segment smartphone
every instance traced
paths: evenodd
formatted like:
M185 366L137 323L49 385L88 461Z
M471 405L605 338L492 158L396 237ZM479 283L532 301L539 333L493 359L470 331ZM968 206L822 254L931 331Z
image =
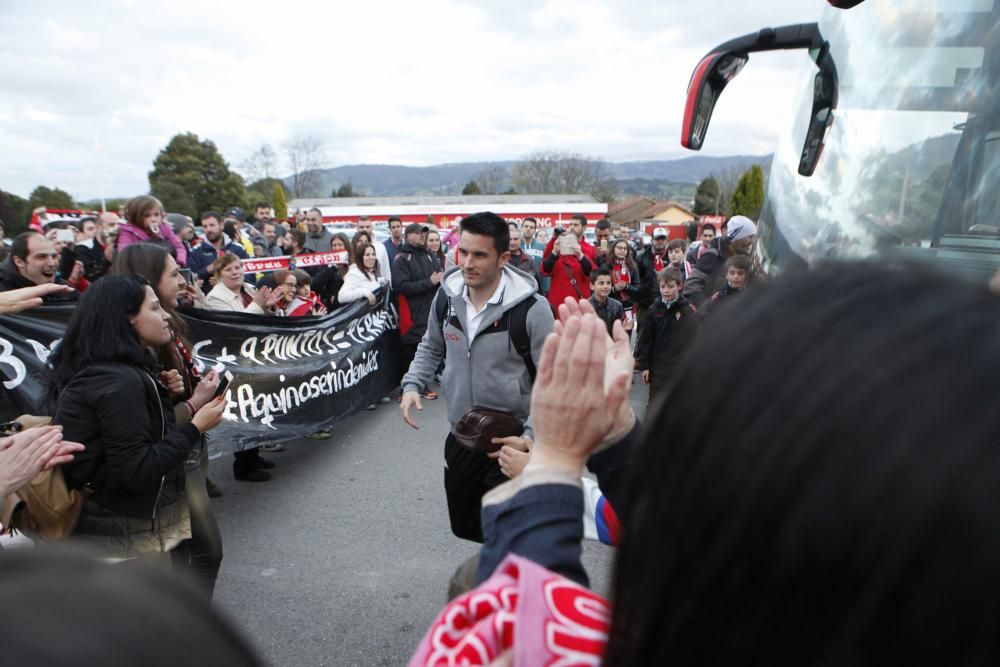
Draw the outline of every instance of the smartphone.
M56 240L63 243L69 243L71 244L75 242L75 235L73 231L68 229L60 229L55 231Z
M221 378L220 383L212 399L220 397L225 395L233 378L232 374L230 372L226 371Z
M607 252L609 247L608 240L606 239L602 239L600 245L601 251L603 252Z
M184 279L188 285L194 285L193 274L190 269L182 268L178 270L180 274Z
M577 239L573 234L561 234L558 240L560 250L560 254L567 255L575 255L577 247L579 246Z
M624 309L624 322L635 322L635 313L634 308L630 307Z

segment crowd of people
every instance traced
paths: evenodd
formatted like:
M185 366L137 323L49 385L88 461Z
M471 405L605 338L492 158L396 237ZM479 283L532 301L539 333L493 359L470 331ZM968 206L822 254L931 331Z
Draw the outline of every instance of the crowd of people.
M223 419L218 375L196 373L181 310L192 307L276 317L321 316L352 302L396 299L401 350L398 397L403 421L418 429L417 412L441 390L446 405L445 496L453 535L481 545L451 580L450 601L414 653L411 664L544 664L570 655L587 664L825 663L948 662L966 650L992 663L993 559L990 519L1000 466L995 450L996 420L968 420L955 403L986 385L998 369L989 334L1000 322L996 297L985 288L963 285L923 269L867 265L833 266L757 288L752 298L744 298L757 226L736 215L722 227L691 227L692 238L671 240L665 228L654 229L649 248L606 219L596 222L594 244L585 240L586 220L576 217L542 243L532 218L519 225L487 212L466 216L449 234L390 218L388 241L376 243L371 220L359 220L352 237L325 229L319 210L304 211L303 227L271 219L268 205L258 207L251 225L239 209L201 214L200 225L168 215L152 197L137 197L126 206L124 223L108 213L73 224L74 243L65 235L29 232L15 238L0 272L0 315L37 307L46 301L78 301L64 337L49 359L52 422L0 438L0 522L9 527L22 489L46 471L57 471L82 500L72 536L114 563L163 552L210 600L222 560L222 544L209 493L205 438ZM591 592L580 557L585 534L617 546L612 601ZM244 260L310 252L341 252L336 262L312 272L293 267L261 276L243 269ZM232 469L239 480L265 481L274 464L255 449L237 453ZM252 652L221 623L218 637L237 664L252 664ZM643 426L628 399L633 377L649 385L649 404ZM967 373L951 373L960 353Z

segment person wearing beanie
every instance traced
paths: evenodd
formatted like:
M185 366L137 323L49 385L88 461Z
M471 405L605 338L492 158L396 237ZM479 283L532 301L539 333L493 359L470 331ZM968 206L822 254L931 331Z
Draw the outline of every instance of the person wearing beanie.
M716 237L702 252L684 285L683 295L696 306L700 306L720 288L725 277L725 263L731 256L750 256L757 234L757 226L752 220L744 216L736 215L727 222L725 234Z

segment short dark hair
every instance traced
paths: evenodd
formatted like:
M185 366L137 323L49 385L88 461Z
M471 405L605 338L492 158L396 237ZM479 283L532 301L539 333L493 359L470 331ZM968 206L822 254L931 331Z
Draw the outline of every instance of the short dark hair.
M530 221L536 224L537 227L537 219L533 217L525 217L522 222L526 222Z
M582 223L583 226L587 226L587 217L582 214L573 214L570 219L572 220L576 220Z
M89 221L96 224L97 220L96 216L87 215L74 220L70 220L70 225L78 231L82 233L84 230L84 224Z
M734 255L726 260L724 267L727 272L730 268L734 268L748 273L750 266L750 262L749 257L742 255Z
M311 213L315 212L317 214L322 218L322 212L319 208L315 207L311 207L313 208L308 209L307 213Z
M288 233L291 238L299 247L304 249L307 240L305 232L299 229L291 229Z
M701 230L702 234L706 229L711 229L715 235L716 233L717 235L717 230L714 224L710 223L706 223L702 226Z
M386 221L390 223L394 221L402 222L401 217L397 215L389 215Z
M268 202L264 201L260 201L255 204L254 208L257 209L262 208L266 208L270 209L272 205Z
M308 285L311 286L312 279L310 275L305 271L301 269L296 269L291 272L295 277L297 281L297 286L300 287L304 285Z
M207 210L202 212L199 217L199 222L204 222L206 219L213 218L220 222L224 219L218 211L211 210Z
M687 241L684 239L674 239L669 242L667 246L667 250L677 249L686 250L687 246Z
M592 285L597 283L596 282L599 277L607 277L610 279L612 278L612 274L611 270L606 267L601 266L593 269L590 274L589 278Z
M595 226L595 230L602 230L611 229L611 223L608 219L603 218L597 222Z
M460 230L471 234L489 236L494 239L494 245L499 255L509 251L510 245L510 231L507 221L494 213L487 211L473 214L462 219L460 223Z
M23 261L27 261L28 253L28 246L30 239L34 236L45 238L43 235L35 231L26 231L14 238L11 247L11 256L19 259Z
M668 282L674 282L683 285L684 281L683 275L677 268L669 267L662 270L657 274L658 282L660 284L664 284Z

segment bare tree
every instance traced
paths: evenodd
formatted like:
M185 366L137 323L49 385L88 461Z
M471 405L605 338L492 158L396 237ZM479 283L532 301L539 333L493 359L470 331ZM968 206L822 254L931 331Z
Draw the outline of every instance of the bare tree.
M288 166L291 173L291 191L293 197L307 197L317 195L319 187L320 180L318 171L326 166L324 143L321 138L309 135L300 135L284 144Z
M277 164L277 155L273 148L267 143L263 143L245 160L240 164L240 170L244 176L247 183L254 183L263 179L269 179L275 176Z
M507 169L500 165L491 165L476 174L473 179L479 187L482 194L498 194L506 190L509 179L509 175Z
M613 179L608 176L605 162L600 159L579 154L548 150L530 154L513 166L511 179L517 192L527 194L571 194L584 193L607 197L612 189L610 183Z

